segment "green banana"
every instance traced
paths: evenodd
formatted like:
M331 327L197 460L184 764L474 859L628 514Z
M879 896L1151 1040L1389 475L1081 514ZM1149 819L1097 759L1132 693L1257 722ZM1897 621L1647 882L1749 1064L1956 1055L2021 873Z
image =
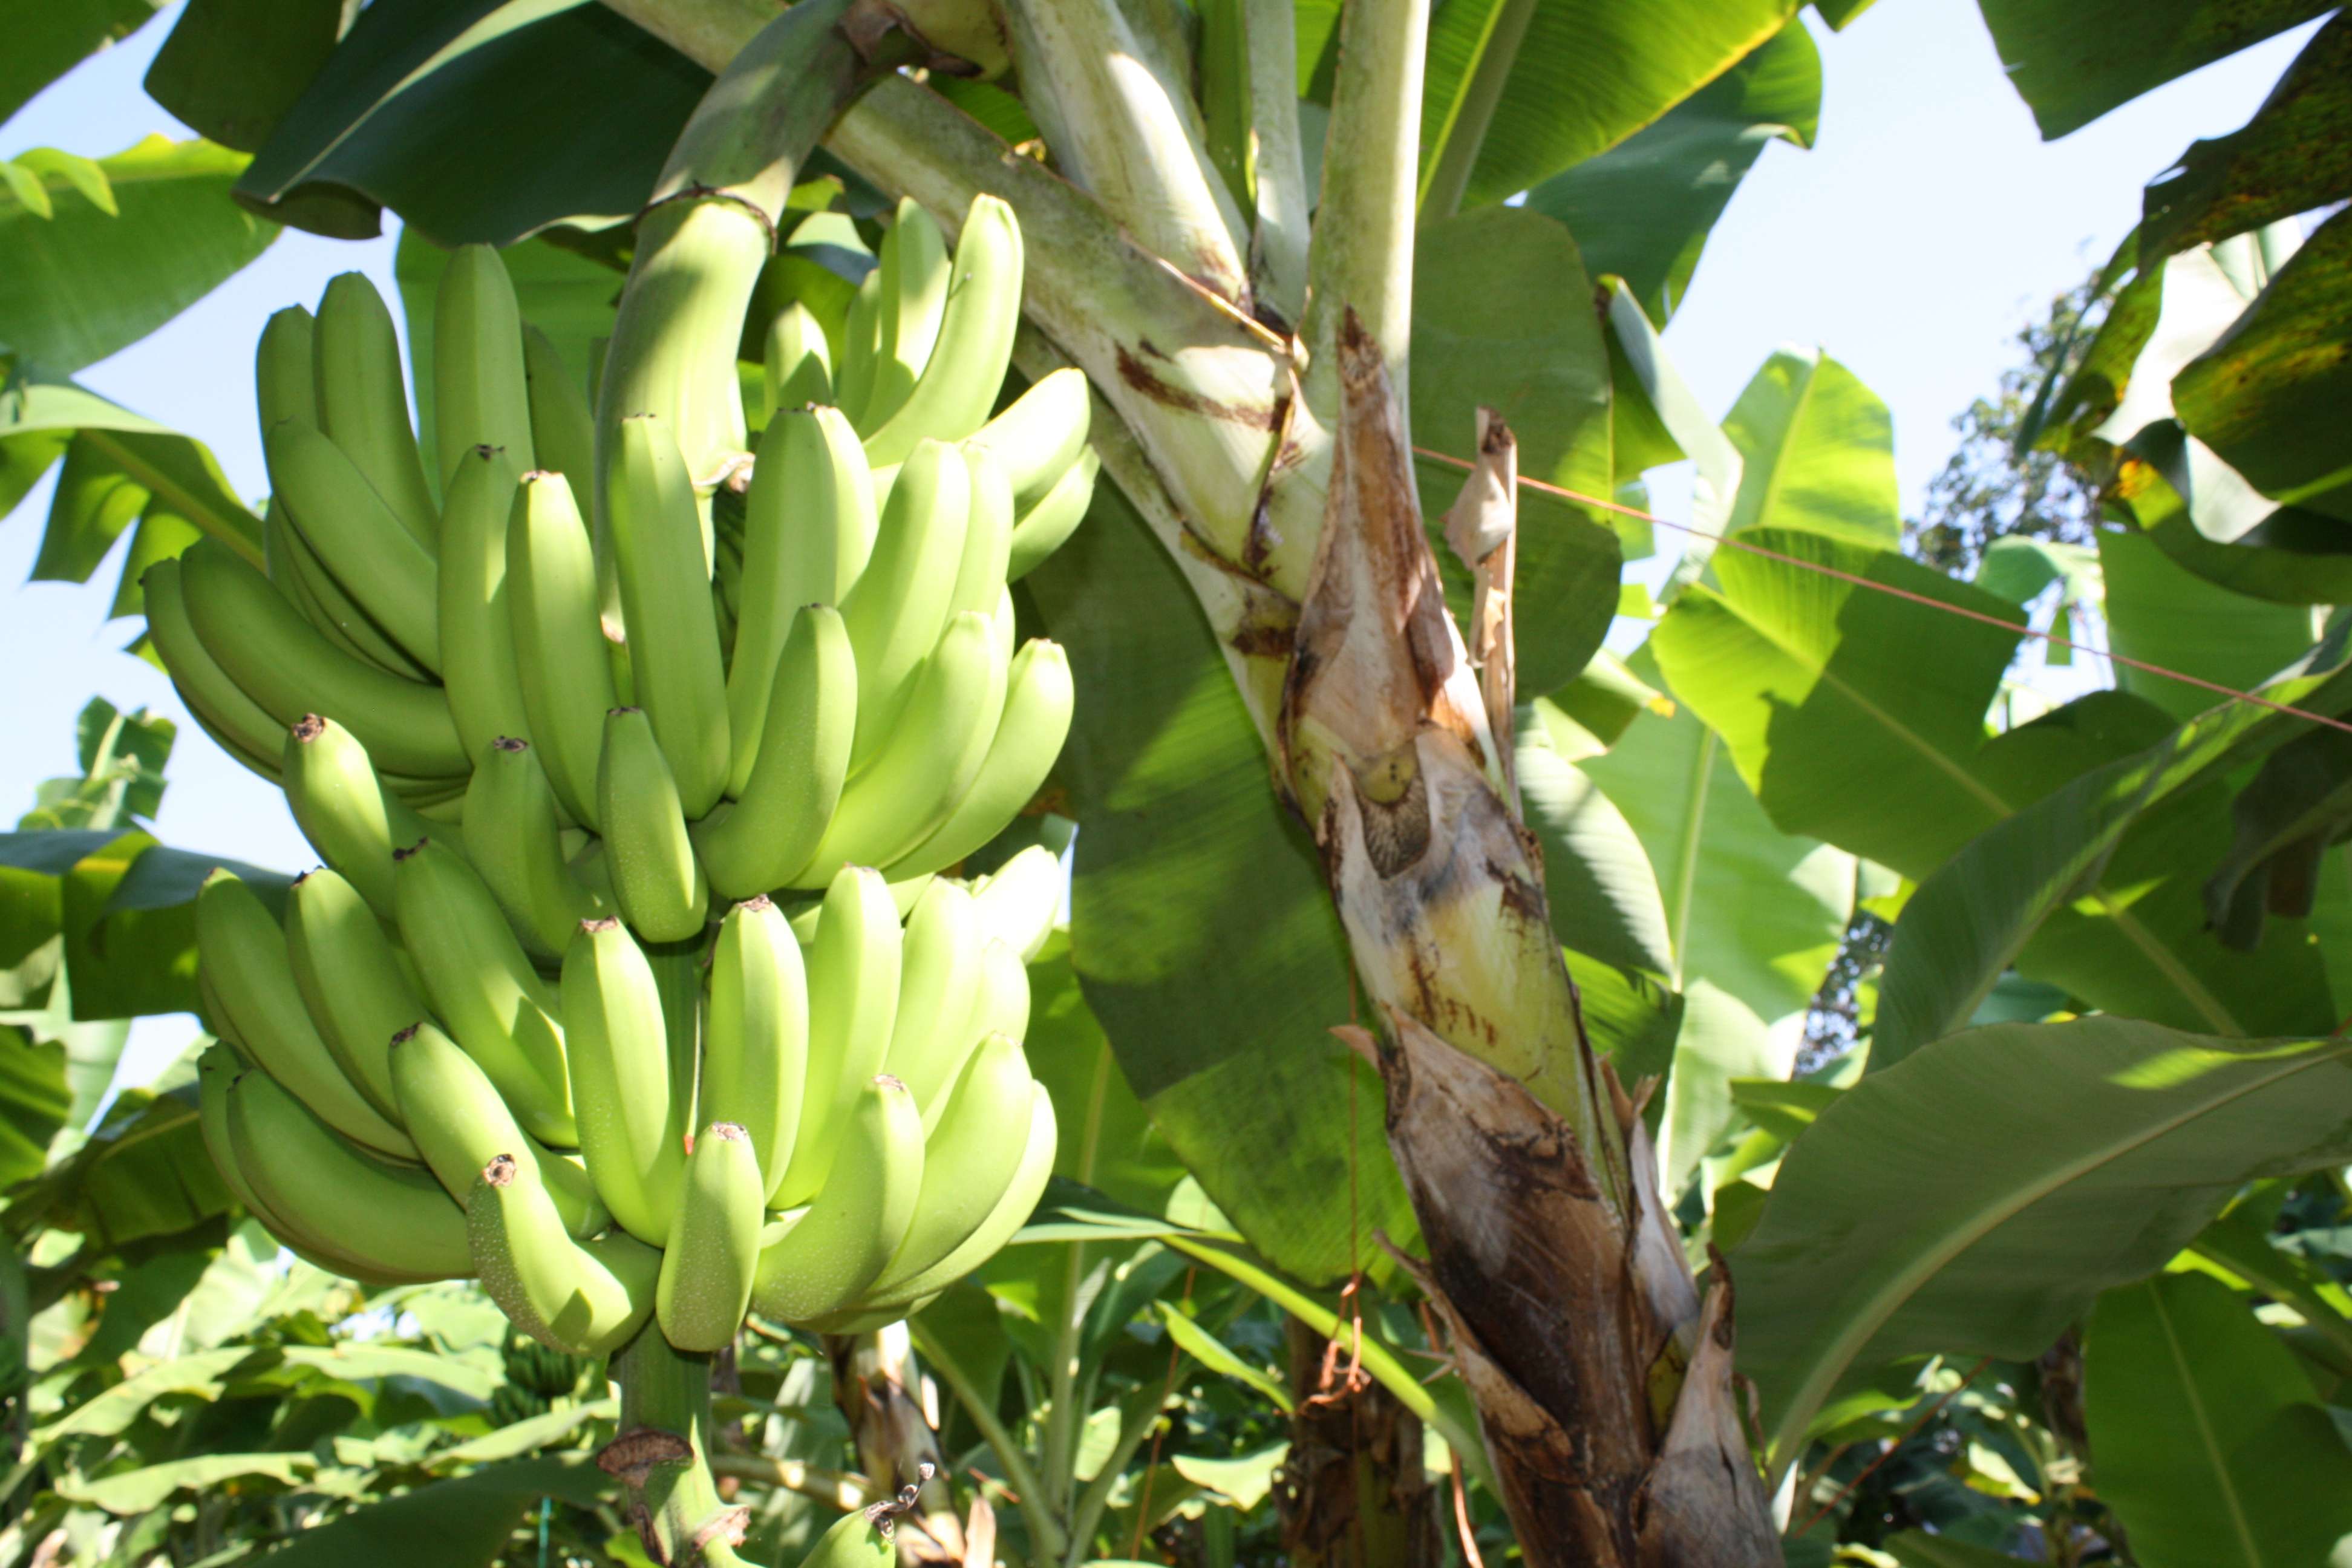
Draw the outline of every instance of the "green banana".
M713 603L707 543L698 542L695 487L668 425L655 415L635 415L620 421L607 478L608 531L625 626L634 629L628 644L637 705L645 710L669 764L687 816L699 818L722 796L731 769L726 680Z
M875 1523L871 1508L850 1512L838 1519L802 1560L798 1568L890 1568L898 1561L891 1535L881 1531Z
M882 1070L906 1083L919 1108L928 1111L956 1079L950 1065L970 1043L965 1030L982 985L985 936L969 893L952 882L936 881L923 893L905 924L898 1005Z
M824 1316L856 1303L893 1258L912 1225L925 1163L921 1117L904 1084L886 1075L859 1082L840 1127L837 1155L822 1189L801 1215L779 1222L761 1237L753 1299L763 1317L789 1324Z
M1005 374L1021 314L1024 260L1021 230L1010 205L984 193L974 197L959 233L948 295L935 343L920 375L902 404L866 438L868 459L877 466L904 461L925 438L957 442L979 430L988 419Z
M433 343L435 448L445 494L467 450L483 446L503 449L517 473L535 468L532 425L520 316L511 281L496 248L473 243L458 247L444 270L436 297Z
M1005 697L984 757L943 821L914 847L887 863L893 879L947 869L986 845L1029 805L1059 757L1074 714L1075 691L1065 651L1055 643L1034 638L1015 655L1007 676Z
M856 660L840 613L822 604L806 605L794 618L775 671L772 691L763 714L763 742L741 795L692 827L693 841L714 885L728 897L745 898L783 886L814 855L840 798L854 741L856 704Z
M178 557L151 563L140 579L150 636L182 700L211 736L247 768L276 782L284 726L251 699L205 649L187 612Z
M1085 448L1090 423L1090 395L1086 374L1075 367L1063 367L1040 379L970 437L966 445L989 447L1005 463L1017 510L1024 515L1059 485Z
M293 1227L297 1236L331 1253L363 1251L365 1263L387 1274L419 1279L465 1278L472 1272L462 1213L429 1173L418 1167L384 1165L358 1152L264 1072L249 1072L234 1080L227 1094L226 1122L233 1152L243 1176L268 1211Z
M390 1070L388 1047L392 1034L425 1016L425 1004L408 979L376 916L349 879L323 867L298 879L289 893L285 931L289 966L298 989L328 1050L346 1076L381 1114L404 1126Z
M1028 1143L1028 1124L1034 1114L1033 1082L1019 1043L998 1034L982 1042L951 1089L945 1112L925 1142L921 1187L908 1236L866 1294L879 1300L898 1294L903 1283L934 1268L979 1230L1016 1176Z
M1101 460L1089 447L1063 475L1049 490L1020 513L1013 531L1005 574L1007 582L1020 580L1060 547L1084 520L1090 506Z
M677 1349L692 1353L714 1352L732 1343L742 1323L759 1259L764 1184L749 1135L741 1126L720 1121L705 1127L690 1153L662 1260L657 1287L657 1318L665 1336Z
M352 271L331 279L317 309L314 339L314 369L320 427L346 454L411 537L429 551L436 536L437 511L412 427L399 347L390 312L369 279Z
M581 382L572 374L556 345L541 329L526 321L522 329L534 458L540 470L563 474L577 491L583 489L593 493L595 470L593 459L594 418Z
M808 1202L826 1182L845 1119L856 1099L879 1070L894 1026L901 976L902 932L887 883L872 869L850 866L835 876L825 893L814 939L805 952L809 1022L806 1081L799 1126L782 1184L770 1195L776 1206L790 1207Z
M290 419L316 426L320 418L315 374L315 321L310 311L298 305L284 308L270 315L257 342L256 359L256 391L261 434L265 437L278 425Z
M709 898L708 879L695 855L676 784L646 712L636 708L615 708L608 711L598 777L598 812L606 847L605 859L618 902L628 921L648 941L682 941L702 931Z
M289 420L271 429L264 445L274 491L305 545L324 566L336 585L373 620L409 658L437 673L440 657L436 553L402 528L355 463L335 443L311 425Z
M899 1281L886 1296L869 1296L866 1304L873 1311L894 1310L901 1314L914 1302L936 1294L994 1255L1030 1219L1051 1178L1057 1152L1057 1126L1051 1099L1043 1083L1030 1085L1032 1108L1027 1140L1013 1179L979 1226L960 1244L935 1263Z
M268 574L314 626L341 650L403 679L428 682L435 679L431 670L409 657L341 587L304 541L279 499L272 496L265 511L265 530L272 563Z
M843 616L856 655L859 686L856 757L862 760L892 731L918 670L935 647L946 625L960 568L970 509L970 476L958 450L942 443L925 443L903 464L882 508L874 549L865 569L842 602Z
M1018 852L972 888L975 909L990 938L1003 942L1024 961L1035 957L1057 922L1067 879L1059 857L1043 845L1033 845Z
M860 416L860 424L869 429L883 424L903 405L931 356L940 333L951 271L945 239L934 219L910 198L902 198L881 246L873 383Z
M796 301L785 306L772 321L765 343L763 385L765 416L771 424L780 413L813 405L829 405L833 398L829 346L821 326L806 309Z
M502 735L485 747L466 793L463 829L467 855L496 898L528 952L538 960L561 960L582 921L610 915L612 909L572 874L564 854L556 799L535 749L524 741Z
M661 1253L620 1231L584 1244L568 1235L551 1195L531 1165L502 1153L486 1163L466 1200L465 1217L472 1260L484 1290L520 1331L549 1347L581 1357L609 1355L636 1335L654 1310Z
M836 406L862 430L867 429L863 415L872 394L878 371L882 281L878 265L863 278L852 300L845 328L843 359L833 378Z
M425 1163L454 1200L466 1201L484 1163L503 1152L535 1167L572 1236L582 1238L604 1230L612 1218L583 1168L546 1150L523 1131L482 1068L429 1020L419 1019L392 1035L387 1057L402 1115Z
M589 536L575 503L572 487L561 473L540 471L522 476L513 500L507 541L506 596L523 705L541 763L567 816L584 826L596 826L596 778L606 710L618 701L597 606L596 568Z
M971 1012L958 1034L951 1036L939 1083L946 1086L958 1080L971 1055L983 1040L999 1034L1016 1040L1025 1038L1031 1001L1025 967L1018 952L1003 941L987 940L982 950L982 976ZM936 1128L945 1110L947 1096L937 1092L922 1105L927 1132Z
M377 1110L339 1065L311 1021L289 965L284 932L251 889L229 872L215 869L197 893L195 920L200 962L238 1035L263 1068L344 1137L389 1155L414 1159L417 1148L402 1128Z
M281 746L280 779L297 826L328 865L348 879L379 916L393 917L393 848L426 836L430 829L423 817L383 785L364 746L341 724L308 713L288 730Z
M982 769L1003 707L1007 668L998 655L992 618L972 611L956 615L924 667L899 717L866 763L853 772L812 860L793 878L793 886L811 887L826 881L843 864L890 865L931 836L947 821Z
M742 601L727 689L732 758L727 793L740 798L749 784L760 751L775 672L794 617L804 605L836 605L865 567L877 526L871 479L853 429L835 408L780 412L762 434L759 458L745 500Z
M433 837L394 851L394 892L399 930L437 1019L487 1073L525 1128L544 1142L563 1147L576 1145L557 995L536 973L488 887L460 856Z
M690 1086L672 1083L663 1009L655 976L636 942L618 919L584 921L564 961L561 987L570 1078L580 1146L596 1188L620 1226L651 1246L666 1242L684 1165Z
M259 574L215 540L199 540L179 558L179 585L189 622L213 662L282 728L315 712L341 721L361 740L380 769L417 776L462 778L470 766L440 688L403 679L344 654L326 640Z
M736 904L722 921L710 962L709 992L702 1055L698 1120L731 1122L746 1129L761 1175L761 1198L781 1185L799 1131L807 1070L808 1002L803 955L789 925L765 895Z
M450 469L442 519L436 593L442 673L449 710L468 755L478 761L492 741L502 736L532 739L507 599L508 533L522 468L507 454L487 445L462 449Z
M970 611L992 616L997 612L1005 593L1007 565L1014 523L1014 504L1004 463L989 448L966 445L961 449L971 487L965 535L957 576L950 596L950 614Z

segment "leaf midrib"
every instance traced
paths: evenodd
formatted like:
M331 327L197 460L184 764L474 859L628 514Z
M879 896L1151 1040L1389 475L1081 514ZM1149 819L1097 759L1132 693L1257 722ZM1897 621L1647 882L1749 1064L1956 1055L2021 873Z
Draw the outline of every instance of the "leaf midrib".
M2262 1568L2263 1558L2253 1537L2234 1480L2211 1426L2210 1420L2161 1291L2150 1284L2148 1288L2157 1318L2186 1398L2200 1447L2204 1449L2229 1511L2231 1526L2249 1568Z

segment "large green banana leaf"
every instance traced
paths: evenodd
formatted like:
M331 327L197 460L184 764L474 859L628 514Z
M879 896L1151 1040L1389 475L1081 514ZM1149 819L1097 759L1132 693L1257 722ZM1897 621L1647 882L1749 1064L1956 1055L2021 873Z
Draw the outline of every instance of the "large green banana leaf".
M1795 0L1666 0L1633 10L1604 0L1458 0L1437 10L1431 26L1420 141L1423 187L1451 186L1465 207L1498 203L1624 140L1759 47L1794 15Z
M2352 1040L2228 1041L2113 1017L2056 1024L1991 1026L1939 1040L1843 1094L1789 1149L1756 1229L1729 1259L1739 1291L1740 1367L1759 1384L1775 1473L1797 1457L1815 1411L1845 1377L1900 1358L1937 1352L2032 1360L2104 1290L2150 1273L2195 1236L2246 1179L2314 1169L2352 1158Z
M2234 593L2294 605L2352 603L2352 533L2340 520L2298 507L2281 506L2263 496L2207 446L2189 437L2177 419L2158 421L2143 428L2126 446L2122 478L2113 492L2118 511L2127 512L2167 555L2192 574Z
M1345 942L1305 832L1270 790L1262 744L1184 582L1122 496L1101 485L1087 525L1024 583L1070 657L1081 700L1061 770L1079 826L1071 900L1071 944L1078 978L1134 1094L1213 1200L1269 1259L1307 1281L1333 1281L1378 1257L1375 1226L1397 1238L1414 1232L1410 1207L1386 1148L1380 1083L1327 1032L1350 1016L1349 973Z
M161 0L35 0L8 6L0 16L0 121L5 121L51 81L65 74L89 54L133 33L162 7Z
M1499 411L1517 437L1519 475L1601 497L1612 495L1618 479L1610 360L1597 320L1589 310L1559 310L1559 300L1589 299L1591 285L1574 241L1556 221L1517 208L1495 207L1425 225L1416 247L1411 370L1414 439L1467 461L1475 456L1479 406ZM1523 489L1513 591L1517 676L1520 690L1547 691L1574 678L1600 647L1613 615L1623 555L1612 517ZM1420 466L1424 510L1433 528L1463 484L1460 469L1423 461ZM1469 577L1451 550L1436 545L1457 618L1467 624Z
M343 0L190 0L152 62L144 81L148 93L178 119L214 142L248 153L257 150L320 70L354 9Z
M1891 547L1900 541L1902 521L1894 469L1892 419L1884 403L1846 367L1824 354L1786 350L1776 352L1751 379L1723 424L1745 463L1727 532L1759 529L1796 529L1873 546Z
M2134 1559L2143 1568L2276 1568L2341 1562L2352 1546L2352 1453L2292 1354L2236 1295L2211 1278L2183 1272L2108 1290L2090 1317L2084 1342L2085 1420L2100 1496L2125 1527Z
M1821 56L1803 23L1793 20L1737 64L1632 137L1533 187L1525 205L1562 221L1578 238L1591 271L1622 277L1653 321L1667 321L1685 294L1709 234L1748 172L1773 140L1810 148L1817 128L1822 95Z
M16 177L0 184L0 349L58 375L77 372L152 331L257 257L280 232L225 199L248 161L245 155L201 140L173 142L157 134L99 162L42 149L15 159Z
M2142 229L2152 258L2311 211L2352 194L2352 17L2340 12L2314 37L2246 125L2231 134L2191 143L2171 170L2149 183L2145 195Z
M1979 0L2011 84L2029 106L2045 141L2065 135L2144 92L2333 8L2336 0Z
M2173 381L2173 399L2185 426L2268 497L2325 514L2352 528L2352 221L2339 211L2309 237L2221 339L2188 364ZM2330 27L2339 37L2348 79L2352 79L2352 18L2339 17ZM2352 86L2341 79L2334 85L2352 117Z
M2109 647L2119 655L2239 689L2256 689L2305 654L2315 638L2312 612L2305 605L2276 604L2231 592L2183 569L2153 538L2104 530L2097 538ZM2211 690L2120 664L2115 669L2116 685L2185 721L2212 706L2217 700Z

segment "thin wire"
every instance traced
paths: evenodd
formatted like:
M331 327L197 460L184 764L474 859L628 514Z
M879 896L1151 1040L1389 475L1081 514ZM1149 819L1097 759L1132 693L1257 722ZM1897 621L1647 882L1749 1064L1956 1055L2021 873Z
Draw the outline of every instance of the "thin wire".
M1582 505L1628 516L1963 618L1991 626L2010 633L2080 651L2144 672L2284 714L2352 733L2352 723L2158 665L2073 640L2052 631L2041 631L1999 617L1770 549L1735 535L1718 534L1633 508L1522 476L1517 485ZM1416 455L1469 472L1471 462L1417 445L1412 448Z

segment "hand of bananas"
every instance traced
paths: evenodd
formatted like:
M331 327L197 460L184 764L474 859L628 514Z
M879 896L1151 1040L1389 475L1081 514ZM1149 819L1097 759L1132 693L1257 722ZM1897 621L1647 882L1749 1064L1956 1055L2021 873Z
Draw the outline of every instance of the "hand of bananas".
M998 834L1040 787L1067 732L1073 692L1062 650L1043 640L1015 649L1010 581L1069 535L1092 493L1084 379L1050 375L990 421L1020 308L1021 239L1008 207L981 197L951 257L933 220L903 203L835 353L814 319L793 306L769 331L768 420L754 461L694 476L662 419L626 417L597 462L589 408L546 340L525 323L495 250L459 251L435 302L433 461L419 455L388 310L362 277L338 278L311 314L281 310L262 334L257 373L272 486L267 574L208 542L145 574L152 637L190 710L231 753L277 782L325 865L294 885L281 922L250 887L217 872L199 895L200 985L215 1034L200 1084L207 1145L242 1202L298 1254L367 1281L476 1276L521 1331L569 1355L609 1354L652 1317L683 1352L730 1343L746 1310L827 1330L903 1316L992 1254L1034 1208L1055 1154L1053 1108L1024 1062L1025 968L1059 903L1058 866L1034 848L971 888L940 876ZM575 502L604 481L594 538ZM709 499L749 470L739 510Z

